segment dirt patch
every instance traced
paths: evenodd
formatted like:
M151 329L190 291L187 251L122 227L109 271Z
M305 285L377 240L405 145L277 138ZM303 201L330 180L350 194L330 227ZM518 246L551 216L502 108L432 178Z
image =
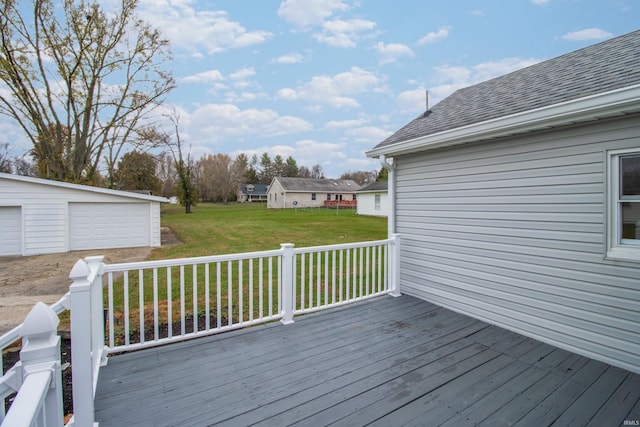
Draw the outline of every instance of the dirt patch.
M69 273L78 260L88 256L104 255L104 263L114 263L142 261L148 258L152 250L150 247L84 251L24 257L0 257L0 335L10 330L24 321L25 317L37 302L54 303L67 292L70 284ZM70 339L63 337L61 341L61 350L64 414L72 414L72 376ZM3 373L19 360L20 345L3 350ZM161 246L175 245L181 243L168 227L161 227ZM15 397L15 393L5 399L4 403L7 410ZM174 330L180 326L173 325Z
M105 263L114 263L142 261L148 258L152 249L148 247L134 248L95 250L22 257L0 257L0 335L6 332L23 322L26 316L34 305L39 301L49 304L54 303L67 292L71 283L69 276L70 271L78 260L88 256L103 255ZM162 227L162 246L180 243L168 227Z

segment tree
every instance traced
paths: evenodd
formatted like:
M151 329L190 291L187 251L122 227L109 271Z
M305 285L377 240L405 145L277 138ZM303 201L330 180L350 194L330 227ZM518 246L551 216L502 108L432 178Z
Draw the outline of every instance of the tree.
M198 174L196 181L199 195L202 201L212 201L214 202L221 201L226 204L230 198L235 194L235 188L232 169L233 161L227 154L209 154L199 159L196 163L196 170Z
M0 77L7 90L0 93L0 113L13 118L34 145L32 153L42 177L65 181L91 183L97 181L102 159L106 162L108 184L112 187L116 162L128 144L138 143L135 132L148 112L160 103L162 99L174 86L174 78L161 67L170 57L168 43L156 30L134 15L139 0L121 0L116 10L105 11L100 2L92 0L31 0L29 8L18 0L4 0L0 12ZM34 16L26 16L26 11L32 11Z
M323 179L325 178L323 170L321 165L320 164L316 164L312 166L311 173L311 178L319 179Z
M250 174L251 171L248 157L244 154L240 153L235 159L232 164L231 168L231 172L234 188L239 188L240 184L252 182L250 180L251 177Z
M8 150L9 144L5 143L6 144L0 144L0 172L8 173L12 173L12 161L8 154Z
M162 183L162 187L161 194L167 197L171 197L175 195L175 189L177 180L177 176L173 159L170 153L162 152L157 158L157 166L156 175Z
M343 173L340 177L340 179L347 180L352 180L361 186L372 183L372 182L376 181L377 171L356 171L354 172L350 171Z
M174 110L171 115L165 115L173 127L173 135L165 131L153 126L145 127L139 131L140 137L144 140L156 146L162 146L168 149L172 157L176 175L175 193L181 203L185 208L185 213L191 213L191 208L196 205L197 197L197 192L193 177L195 165L188 152L185 158L183 151L183 146L179 131L179 116Z
M299 168L298 168L296 160L289 156L286 160L285 166L284 168L283 175L281 176L290 177L297 177L299 172Z
M376 180L377 182L380 181L388 181L388 169L382 167L378 173Z
M119 161L115 176L116 189L127 190L149 190L153 194L161 194L162 188L162 183L156 175L156 160L151 154L140 152L135 150L125 154Z
M260 183L265 184L270 184L274 176L272 164L272 160L267 152L264 152L260 159L260 169L258 175L260 179Z

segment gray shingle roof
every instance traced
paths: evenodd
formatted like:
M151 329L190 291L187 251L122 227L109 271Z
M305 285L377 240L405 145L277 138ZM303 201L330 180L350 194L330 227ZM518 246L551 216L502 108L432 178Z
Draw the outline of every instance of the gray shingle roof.
M377 181L363 187L358 191L360 192L367 192L384 191L388 191L388 181Z
M375 148L387 146L396 143L530 110L630 86L640 84L640 29L632 32L528 67L457 91L437 104L428 113L423 113L379 144Z
M320 179L304 178L277 177L277 179L286 191L311 192L328 192L332 193L339 192L355 192L361 188L358 184L351 180Z
M264 184L241 184L241 193L243 194L260 195L266 195L268 190L268 185ZM250 185L253 186L253 191L248 191L247 187Z

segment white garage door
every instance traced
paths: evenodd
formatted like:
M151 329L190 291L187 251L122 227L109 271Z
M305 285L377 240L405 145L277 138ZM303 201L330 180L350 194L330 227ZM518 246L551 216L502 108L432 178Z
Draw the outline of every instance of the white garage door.
M0 207L0 256L17 255L21 255L22 251L22 230L21 207Z
M130 247L150 246L150 205L146 203L71 203L69 207L70 217L70 238L69 242L70 250L77 250Z

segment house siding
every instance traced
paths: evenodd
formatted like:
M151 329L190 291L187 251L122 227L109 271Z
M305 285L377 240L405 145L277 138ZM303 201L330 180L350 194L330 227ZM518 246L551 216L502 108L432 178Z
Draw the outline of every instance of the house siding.
M640 264L605 260L605 149L640 147L640 121L637 115L626 119L609 120L594 124L564 129L397 157L396 225L401 237L401 285L404 292L556 345L640 373Z
M357 198L358 202L357 207L357 212L359 215L382 216L387 217L389 209L388 192L384 192L372 192L358 193ZM375 199L376 195L380 195L380 208L376 211L375 204Z

